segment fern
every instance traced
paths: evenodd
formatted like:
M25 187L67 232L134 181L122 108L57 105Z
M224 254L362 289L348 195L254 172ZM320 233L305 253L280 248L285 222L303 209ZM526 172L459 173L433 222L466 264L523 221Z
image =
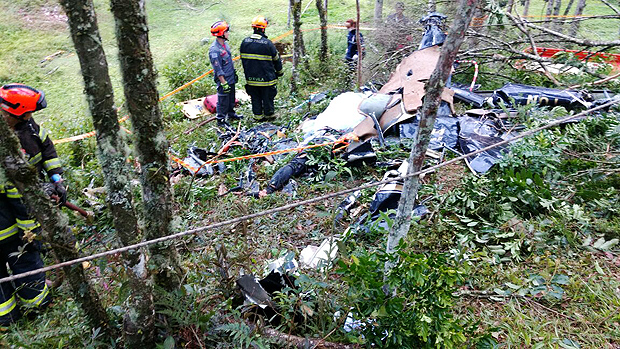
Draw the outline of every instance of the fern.
M231 336L236 348L247 348L268 349L270 348L270 344L268 340L262 337L248 325L242 322L236 322L234 323L225 324L217 327L215 331L223 332Z

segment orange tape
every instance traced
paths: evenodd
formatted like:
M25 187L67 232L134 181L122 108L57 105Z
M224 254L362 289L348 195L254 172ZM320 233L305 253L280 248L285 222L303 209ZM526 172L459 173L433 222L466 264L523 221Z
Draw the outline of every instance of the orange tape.
M360 140L354 133L349 133L335 141L320 144L308 145L308 146L292 148L262 153L248 155L237 157L218 160L210 160L205 162L201 166L219 163L250 159L292 152L332 145L341 144L344 146L337 149L341 149L347 146L349 140ZM189 170L195 175L201 168L197 169L184 162L180 159L169 153L171 160L179 164Z

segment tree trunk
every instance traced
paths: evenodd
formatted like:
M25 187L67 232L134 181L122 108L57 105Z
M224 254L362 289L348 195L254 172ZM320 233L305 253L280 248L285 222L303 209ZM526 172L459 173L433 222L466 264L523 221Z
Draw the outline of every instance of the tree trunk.
M569 12L570 14L570 9L571 9L574 2L574 0L569 0L567 6L564 11L563 16L568 16Z
M436 1L434 0L429 0L428 3L428 12L435 12L437 10L436 7Z
M301 10L302 0L290 0L290 7L292 15L293 21L294 40L293 45L294 45L293 54L293 67L291 79L291 92L296 93L297 91L297 86L299 83L299 74L300 64L305 53L305 49L303 39L303 35L301 29Z
M543 23L543 26L546 27L550 27L550 25L552 18L551 18L553 10L553 6L554 0L544 0L545 2L546 9L545 16Z
M375 0L374 15L374 21L376 26L378 27L382 22L382 16L383 4L383 0ZM359 24L359 19L358 22Z
M530 3L530 0L524 0L523 5L523 12L522 16L525 17L529 16L528 15Z
M511 13L512 13L512 12L514 5L514 0L508 0L506 6L506 12Z
M441 50L441 54L435 69L425 87L424 103L420 112L420 119L418 131L415 138L408 162L407 176L419 171L423 165L426 152L435 121L438 108L441 102L441 97L445 84L451 73L453 64L468 27L472 19L475 8L478 0L459 0L457 13ZM418 175L405 179L402 195L400 199L394 224L389 234L387 244L387 253L393 253L402 239L407 236L410 226L412 213L418 188ZM392 268L388 265L386 269Z
M126 164L125 143L120 132L117 113L114 103L113 90L108 71L107 60L102 45L96 16L92 0L60 0L67 15L72 37L80 63L85 87L85 91L97 136L97 153L101 165L108 194L107 203L112 215L116 233L124 246L138 243L141 236L132 200L130 172ZM143 345L149 347L154 346L154 312L151 283L144 265L145 257L140 249L124 253L124 261L131 293L125 305L124 329L123 333L125 346L131 348L137 348Z
M362 77L362 56L363 58L362 44L360 38L360 9L359 0L356 0L356 43L358 55L357 60L357 89L359 89L361 85Z
M4 177L15 185L29 211L40 224L42 228L44 237L51 244L53 253L58 260L62 262L79 258L79 253L75 250L76 242L75 238L67 223L67 219L57 208L53 206L50 200L42 191L40 181L35 169L27 163L22 154L19 139L3 118L0 122L0 159ZM117 335L113 328L109 326L109 319L97 293L89 283L81 263L62 268L69 282L74 297L83 310L90 325L94 329L99 328L107 340L113 340Z
M581 21L580 22L579 18L575 18L575 21L572 22L569 29L568 35L572 37L576 37L579 30L580 25ZM576 7L574 15L577 17L582 15L584 10L586 6L586 0L579 0Z
M327 62L328 48L328 41L327 43L328 38L327 33L327 8L322 0L316 0L316 4L319 16L321 28L321 43L319 55L321 62L325 63Z
M552 20L554 30L559 31L560 33L562 26L563 20L560 16L561 5L562 0L555 0L554 5L553 12L553 16L554 16Z
M124 92L136 139L136 149L141 165L141 181L144 206L146 238L150 240L169 235L172 215L172 195L169 182L169 173L167 152L168 144L164 131L162 118L158 103L156 77L148 40L148 30L143 0L111 0L111 9L114 15L116 24L116 33L124 87ZM151 258L150 263L155 271L155 283L167 290L173 290L180 287L183 272L174 243L170 242L150 245Z
M487 27L485 26L486 14L485 8L487 4L487 0L480 0L479 5L475 8L474 12L474 16L470 25L470 29L476 32L476 33L487 34ZM480 36L476 35L471 35L468 40L468 46L474 47L478 46L480 40Z

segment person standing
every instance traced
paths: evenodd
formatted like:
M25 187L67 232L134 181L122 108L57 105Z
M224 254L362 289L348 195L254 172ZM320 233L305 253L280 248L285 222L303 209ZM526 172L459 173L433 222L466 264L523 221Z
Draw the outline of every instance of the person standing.
M404 15L405 6L404 3L399 1L395 3L395 7L394 8L395 12L387 16L385 23L387 36L384 41L388 46L387 51L391 52L402 49L406 46L410 46L413 41L412 32L414 24L409 17Z
M32 113L46 107L47 103L43 92L22 84L9 84L0 87L0 106L3 119L15 132L19 139L24 154L31 165L35 167L41 179L49 177L51 183L44 183L44 191L49 195L56 195L58 204L65 204L67 194L61 175L63 171L54 146L46 131L39 126L32 118ZM40 253L42 244L36 237L40 231L40 225L30 216L26 207L22 202L20 194L13 184L3 179L0 183L0 278L9 276L7 267L15 274L23 273L44 267ZM39 273L27 277L0 284L0 325L5 326L20 319L23 312L35 309L42 310L49 304L51 297L45 281L45 273Z
M242 117L234 112L235 102L235 85L237 81L237 76L235 72L230 47L227 42L230 28L226 21L217 21L211 27L211 34L217 38L209 48L209 58L213 68L214 78L217 85L217 91L218 99L216 107L216 116L218 125L225 125L229 119L241 119Z
M357 63L359 53L358 51L356 27L357 23L354 19L350 19L345 22L346 29L348 29L347 42L347 49L345 55L345 61L349 64L351 68L355 68ZM364 41L363 36L360 31L359 36L362 53L362 59L364 55Z
M240 48L240 54L246 79L246 83L245 87L246 91L251 98L252 110L256 121L262 121L273 120L275 111L274 103L274 99L277 94L277 79L283 75L282 61L274 44L270 41L265 33L268 23L264 16L259 15L254 18L251 25L253 29L254 33L242 41Z

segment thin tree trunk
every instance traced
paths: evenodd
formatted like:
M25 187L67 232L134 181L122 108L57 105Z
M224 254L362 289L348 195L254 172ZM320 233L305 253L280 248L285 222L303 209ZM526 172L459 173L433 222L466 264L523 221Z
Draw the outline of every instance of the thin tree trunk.
M40 223L43 231L44 238L49 241L53 252L57 259L62 262L79 258L79 254L75 249L76 241L68 224L67 218L57 208L53 206L50 200L42 191L39 178L34 167L30 166L23 157L19 140L7 123L2 119L0 123L0 158L3 175L6 179L13 183L22 195L22 199L35 219ZM74 297L83 310L90 325L94 329L100 328L106 340L112 340L117 336L116 332L109 324L109 319L97 293L89 282L80 263L62 268L69 282Z
M436 10L436 1L434 0L429 0L428 3L428 12L435 12Z
M554 0L545 0L546 11L544 20L543 21L543 26L548 27L550 27L551 20L551 16L553 11L553 4Z
M301 29L301 19L300 21L301 7L302 3L301 0L290 0L290 7L292 15L293 21L294 40L293 45L294 46L293 53L293 67L291 79L291 92L297 92L297 86L299 83L299 72L301 60L305 53L305 49L303 39L303 35Z
M553 28L557 31L561 32L562 28L563 19L561 18L560 17L560 12L562 4L561 5L562 1L560 0L555 0L554 5L553 11L553 15L554 17L552 21L553 25Z
M359 0L356 0L356 43L358 56L357 59L357 89L359 89L361 85L362 77L362 58L363 56L362 45L360 37L360 9Z
M523 3L523 12L522 16L525 17L529 16L528 15L530 3L530 0L525 0Z
M172 216L172 195L169 182L169 173L167 152L168 144L164 131L162 118L158 103L158 95L155 72L148 40L148 28L143 0L111 0L111 9L114 15L116 24L116 33L124 87L124 92L136 139L136 148L141 164L141 175L142 193L144 205L146 239L152 239L170 235L170 224ZM173 242L150 245L151 258L150 262L155 271L155 283L167 290L173 290L180 287L183 271L178 259L178 254Z
M580 25L581 21L576 18L576 20L571 23L568 34L571 37L576 37L579 30ZM579 0L576 7L574 15L577 17L582 15L584 10L586 6L586 0Z
M508 13L512 13L512 12L514 5L514 0L508 0L507 4L506 5L506 10Z
M487 34L487 28L484 24L486 18L485 17L486 13L484 9L486 6L487 0L480 0L479 4L474 11L474 16L471 25L470 29L476 33L480 33ZM468 45L472 47L478 46L480 39L478 35L470 35L468 41Z
M374 21L376 26L379 26L382 22L382 16L383 4L384 0L375 0L374 15ZM358 19L358 24L359 22L359 17ZM359 8L359 3L358 6Z
M320 49L319 56L323 63L327 63L328 48L328 44L327 39L328 41L327 30L327 8L322 0L316 0L316 4L319 16L321 28L321 44Z
M103 49L94 7L92 0L60 0L67 15L72 37L80 63L85 87L85 91L97 136L97 153L101 165L108 194L107 203L112 215L116 233L124 246L139 242L141 236L132 200L130 173L126 164L125 143L120 132L117 112L114 106L114 94L108 71L107 59ZM125 305L124 329L123 333L125 346L129 348L149 347L154 346L154 312L151 282L144 264L145 258L140 249L124 253L123 259L131 290L131 294Z
M569 0L567 6L564 11L563 16L568 16L569 12L570 14L570 9L571 9L574 3L574 0Z
M420 120L418 129L408 162L407 175L411 175L422 168L426 152L435 121L438 108L441 102L441 97L445 84L451 73L453 64L468 27L473 17L478 0L458 0L457 14L441 50L441 54L435 69L425 87L424 103L420 112ZM411 223L411 214L413 210L418 188L418 175L405 179L402 195L400 199L394 224L389 234L387 244L387 253L393 253L402 239L406 237ZM386 269L391 269L390 265L386 265Z

